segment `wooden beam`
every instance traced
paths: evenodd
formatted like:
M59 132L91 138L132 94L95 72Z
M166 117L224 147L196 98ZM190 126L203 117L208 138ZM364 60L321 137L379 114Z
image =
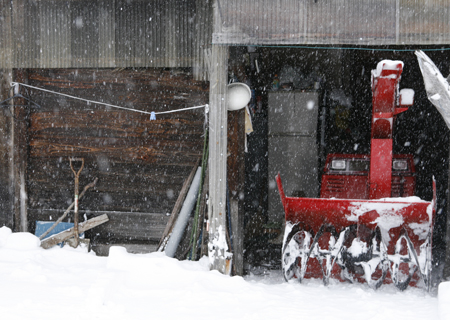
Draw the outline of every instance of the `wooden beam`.
M210 138L209 139L209 183L210 197L208 210L209 220L209 255L211 263L210 268L218 271L224 274L229 274L230 270L230 262L226 240L226 194L227 136L227 97L226 93L227 87L228 51L228 46L212 45L210 85L210 102L209 125Z
M67 240L75 235L74 228L69 229L61 232L41 241L41 247L45 249L51 248L57 244ZM103 214L103 215L95 217L84 222L79 224L79 229L78 227L79 233L84 232L106 222L109 220L107 214Z

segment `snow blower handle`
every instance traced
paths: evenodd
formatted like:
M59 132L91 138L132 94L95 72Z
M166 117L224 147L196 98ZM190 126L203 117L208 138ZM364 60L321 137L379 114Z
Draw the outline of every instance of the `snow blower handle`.
M79 218L78 210L79 192L79 177L84 167L84 158L75 158L69 157L70 165L70 167L75 176L74 197L74 223L75 243L75 247L77 247L79 242L78 226ZM78 171L75 170L73 162L82 162Z

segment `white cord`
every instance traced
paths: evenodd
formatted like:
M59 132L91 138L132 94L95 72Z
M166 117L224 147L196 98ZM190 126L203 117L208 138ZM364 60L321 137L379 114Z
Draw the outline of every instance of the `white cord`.
M38 90L45 92L59 95L78 100L83 101L89 104L90 103L100 105L131 111L152 115L171 113L189 110L201 108L208 108L208 104L197 106L179 109L160 112L151 112L123 107L106 103L94 101L78 97L49 90L21 83L15 82L11 82L11 86L15 86L15 91L18 90L19 85L30 88Z

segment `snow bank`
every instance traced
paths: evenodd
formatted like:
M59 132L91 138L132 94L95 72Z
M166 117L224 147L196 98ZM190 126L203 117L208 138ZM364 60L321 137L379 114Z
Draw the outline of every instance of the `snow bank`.
M0 248L3 247L8 249L23 250L29 250L38 248L40 246L40 242L39 238L29 233L23 232L16 233L12 233L10 229L6 227L2 227L0 230Z
M5 246L7 242L7 239L12 233L11 229L10 229L6 227L1 227L0 230L0 248Z
M35 236L23 233L13 234L6 228L0 228L0 277L2 281L0 293L0 312L2 319L46 320L99 319L117 320L150 319L215 319L286 319L295 318L318 319L418 319L438 319L438 299L416 288L409 288L404 292L399 292L391 285L383 286L379 291L374 291L363 284L349 284L332 281L329 287L324 287L321 280L306 280L301 284L295 281L285 283L280 271L267 271L262 276L250 275L245 278L224 276L216 271L209 271L207 257L198 262L182 261L167 257L164 253L130 254L122 247L111 247L110 257L98 257L81 249L55 247L47 251L35 246Z
M444 282L439 285L438 291L439 307L439 319L443 320L446 319L450 319L450 282Z

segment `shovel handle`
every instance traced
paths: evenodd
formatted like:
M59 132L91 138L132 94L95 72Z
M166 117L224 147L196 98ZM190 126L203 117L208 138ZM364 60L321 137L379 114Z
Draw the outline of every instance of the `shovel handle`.
M84 166L84 158L75 158L69 157L70 165L71 169L74 174L75 178L75 185L74 206L74 225L75 243L75 247L77 247L79 243L78 225L79 219L78 207L79 197L79 176ZM81 165L78 171L75 170L73 164L74 161L81 162Z
M80 174L84 167L84 158L77 158L69 157L70 165L70 167L76 178L78 178ZM79 170L77 171L75 170L73 166L73 162L81 162L81 166Z

